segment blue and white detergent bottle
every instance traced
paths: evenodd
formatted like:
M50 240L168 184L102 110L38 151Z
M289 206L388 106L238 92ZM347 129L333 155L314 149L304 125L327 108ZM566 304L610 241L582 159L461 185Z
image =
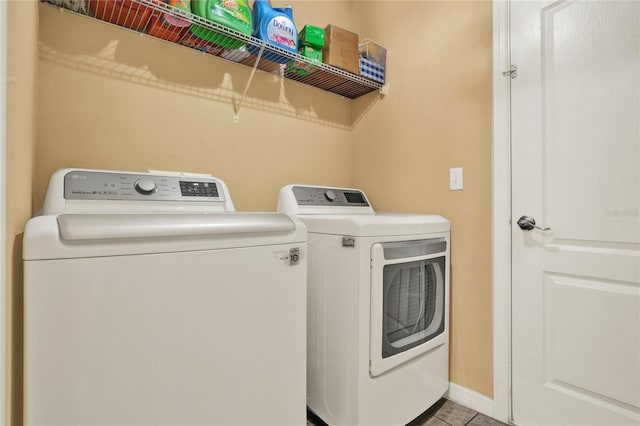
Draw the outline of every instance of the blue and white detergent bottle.
M293 20L291 5L284 8L273 8L270 3L270 0L255 0L253 6L252 14L253 22L253 36L259 38L267 43L289 51L293 53L297 53L298 42L297 37L297 30ZM266 51L263 54L263 58L276 63L287 63L292 59ZM252 54L257 55L259 51L259 46L249 45L249 50Z

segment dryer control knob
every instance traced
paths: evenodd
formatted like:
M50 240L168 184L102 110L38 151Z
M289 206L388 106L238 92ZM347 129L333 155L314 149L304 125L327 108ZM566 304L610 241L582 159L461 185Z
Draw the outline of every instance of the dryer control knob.
M134 187L137 192L144 195L150 195L157 191L157 187L154 181L150 179L141 179L134 182Z
M332 202L336 199L336 195L335 191L331 190L326 190L324 196L325 194L326 199Z

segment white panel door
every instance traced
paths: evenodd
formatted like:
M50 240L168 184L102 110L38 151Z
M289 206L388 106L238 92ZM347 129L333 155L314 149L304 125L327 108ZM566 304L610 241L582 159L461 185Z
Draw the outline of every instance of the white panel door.
M512 234L513 260L512 304L513 416L517 425L640 425L640 52L640 1L515 1L511 3L511 61L518 66L518 76L512 80ZM516 222L523 215L532 216L543 229L523 230Z

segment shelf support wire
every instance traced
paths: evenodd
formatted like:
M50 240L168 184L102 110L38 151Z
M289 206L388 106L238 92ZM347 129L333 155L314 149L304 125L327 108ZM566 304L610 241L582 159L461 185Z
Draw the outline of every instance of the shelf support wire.
M259 51L256 57L255 62L251 71L250 75L240 99L236 105L234 105L234 115L233 122L237 124L239 121L239 111L248 91L253 79L258 66L260 60L264 52L265 44L263 43L260 47Z

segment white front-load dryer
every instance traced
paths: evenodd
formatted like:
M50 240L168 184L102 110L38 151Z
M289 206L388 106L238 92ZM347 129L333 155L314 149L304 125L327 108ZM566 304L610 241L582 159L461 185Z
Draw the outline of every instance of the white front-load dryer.
M420 415L444 395L448 388L448 333L450 222L437 215L375 213L364 193L358 189L289 185L280 190L278 211L297 215L308 227L307 405L316 415L332 426L351 425L403 425Z
M306 298L306 229L300 221L283 213L236 213L224 181L210 176L164 173L140 173L74 169L58 171L52 176L42 213L27 223L24 240L25 377L24 406L25 425L302 425L306 424L305 384Z

